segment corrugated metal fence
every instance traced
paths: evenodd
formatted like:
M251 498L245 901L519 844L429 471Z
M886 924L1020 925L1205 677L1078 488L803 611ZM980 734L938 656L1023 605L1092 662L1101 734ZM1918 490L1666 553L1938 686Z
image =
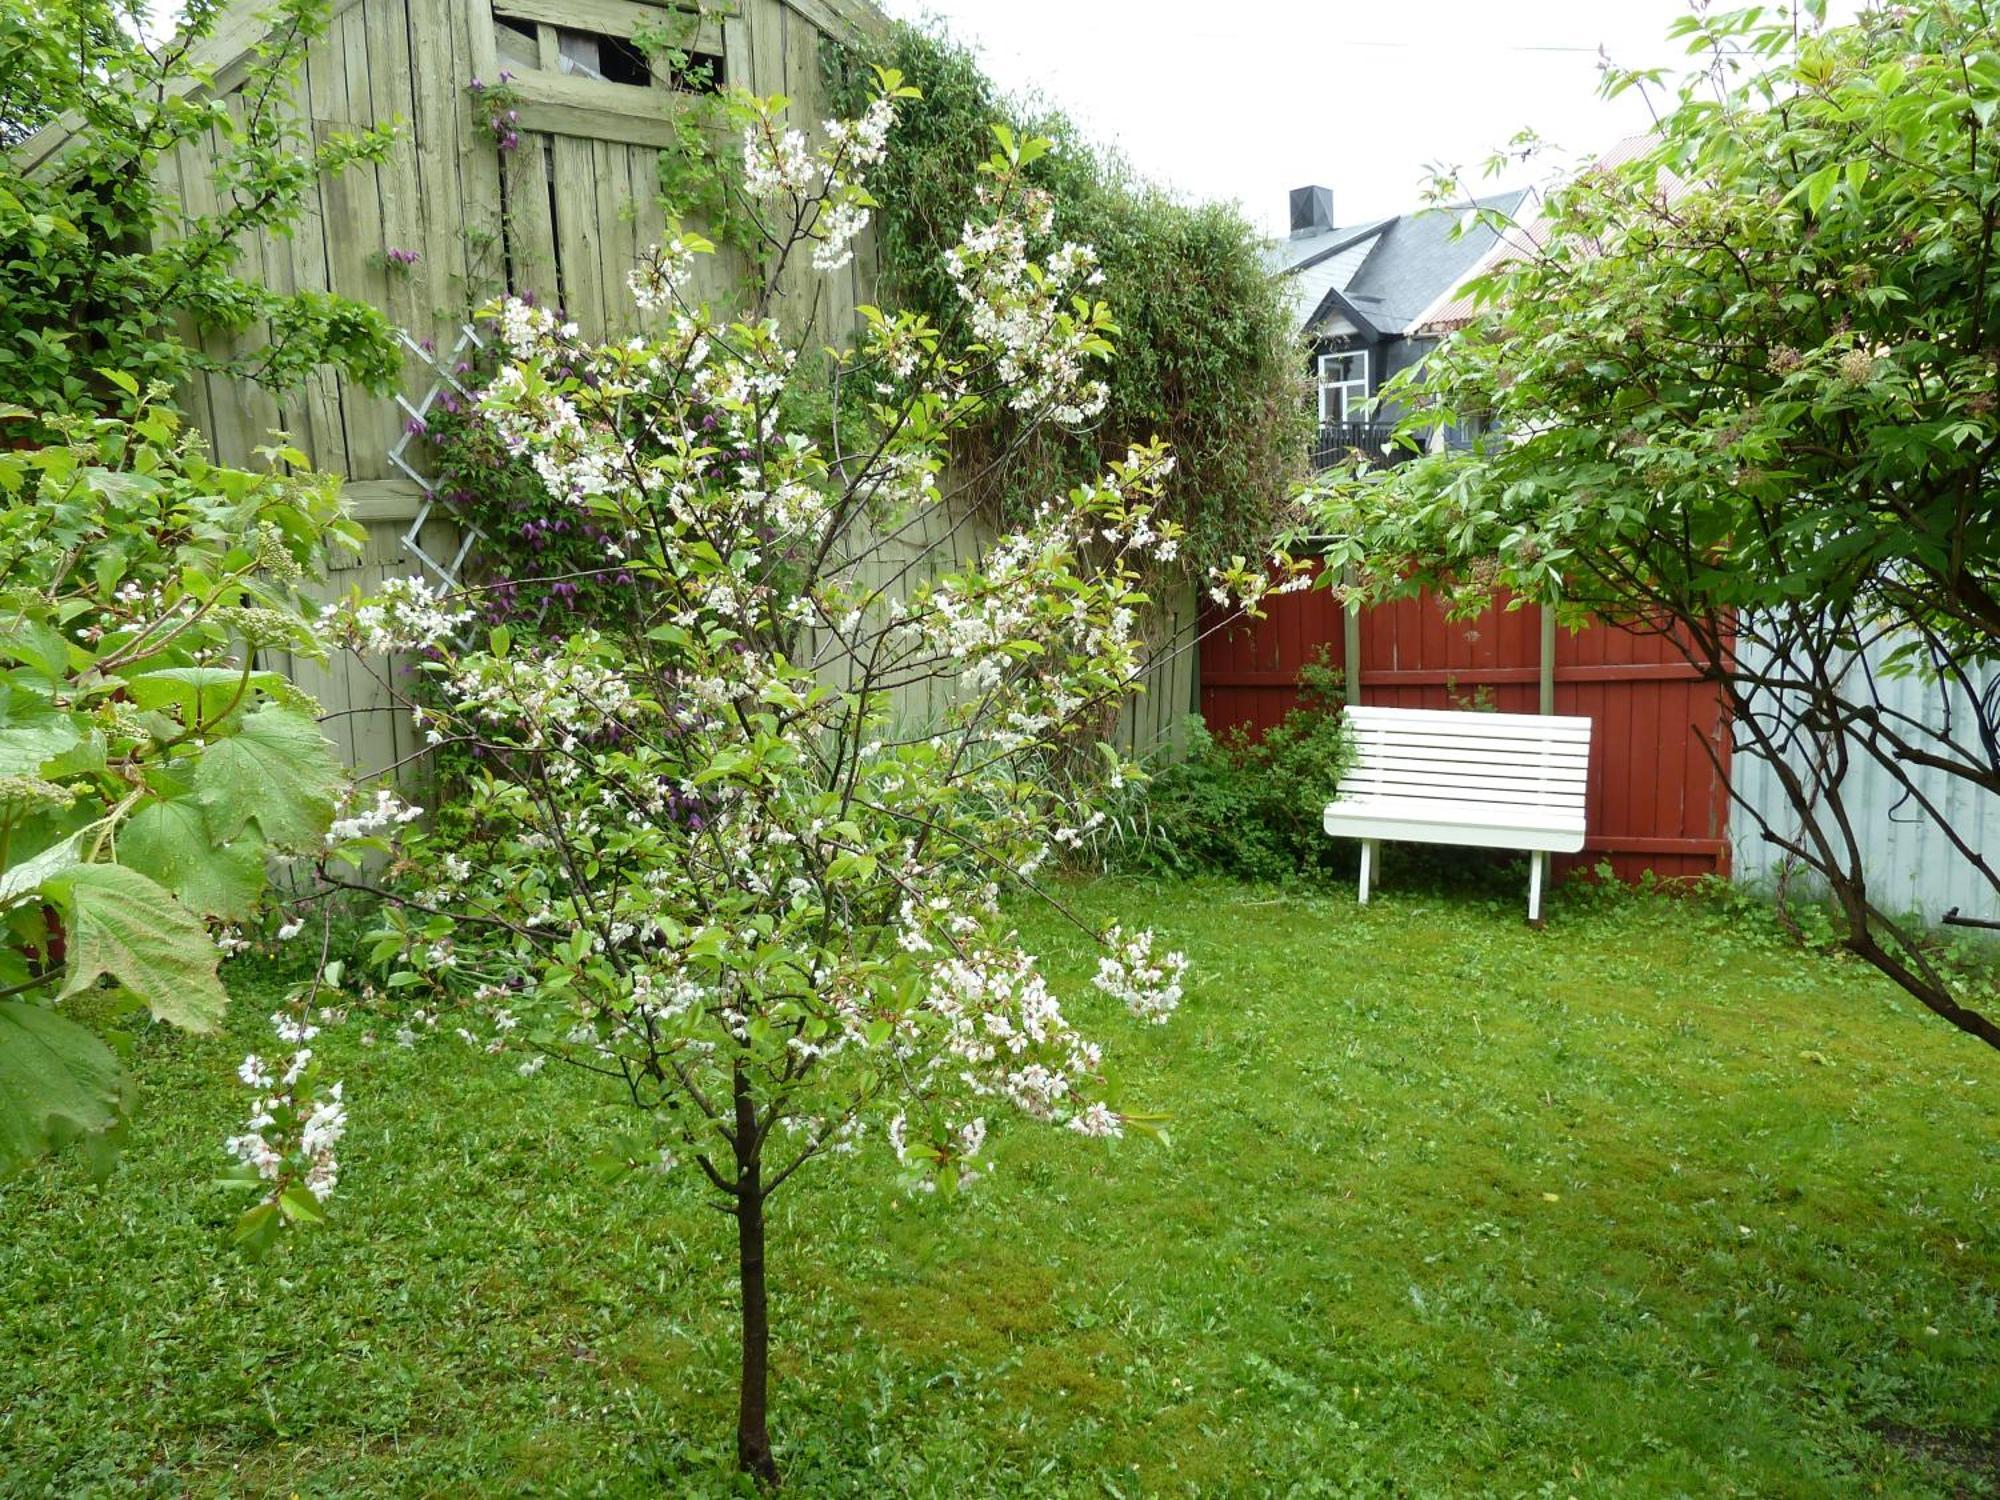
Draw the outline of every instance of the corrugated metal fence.
M1964 916L2000 921L2000 898L1986 878L1964 859L1937 825L1867 753L1856 750L1841 790L1853 825L1863 841L1864 868L1872 901L1893 916L1919 913L1930 923L1955 907ZM1941 772L1912 768L1911 777L1975 850L2000 851L2000 799ZM1874 674L1883 707L1942 730L1949 713L1955 726L1970 723L1970 711L1959 690L1917 677L1884 677L1879 670L1895 643L1872 646L1863 659ZM1734 792L1786 836L1802 827L1770 765L1750 753L1738 753L1733 761ZM1729 827L1738 879L1760 883L1777 881L1788 856L1762 837L1756 819L1742 806L1732 806Z

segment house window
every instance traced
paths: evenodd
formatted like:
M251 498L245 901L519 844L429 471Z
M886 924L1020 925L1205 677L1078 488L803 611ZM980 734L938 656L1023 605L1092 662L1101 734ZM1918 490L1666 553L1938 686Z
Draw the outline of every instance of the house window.
M1358 420L1368 398L1368 356L1366 351L1321 354L1318 361L1319 416L1322 425L1340 424Z

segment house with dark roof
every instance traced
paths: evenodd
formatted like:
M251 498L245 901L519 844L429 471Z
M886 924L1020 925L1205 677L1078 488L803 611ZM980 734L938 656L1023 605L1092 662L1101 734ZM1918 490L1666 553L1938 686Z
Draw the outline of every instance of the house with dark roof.
M1420 363L1441 336L1432 314L1487 260L1500 238L1477 214L1483 208L1517 218L1533 193L1526 189L1493 195L1480 201L1345 225L1335 223L1331 189L1311 185L1291 192L1291 233L1277 249L1276 270L1291 285L1298 328L1310 351L1320 421L1314 463L1319 467L1356 448L1382 460L1397 413L1376 401L1383 383L1399 372Z

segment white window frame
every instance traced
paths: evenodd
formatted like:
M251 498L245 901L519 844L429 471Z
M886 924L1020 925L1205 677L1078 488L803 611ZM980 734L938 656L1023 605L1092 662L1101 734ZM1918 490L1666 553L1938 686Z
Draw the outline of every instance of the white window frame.
M1359 419L1349 414L1369 400L1369 351L1365 349L1324 352L1317 359L1319 418L1321 426L1335 425ZM1329 363L1357 361L1358 373L1346 373L1339 379L1329 380ZM1329 410L1329 397L1337 397L1338 413Z

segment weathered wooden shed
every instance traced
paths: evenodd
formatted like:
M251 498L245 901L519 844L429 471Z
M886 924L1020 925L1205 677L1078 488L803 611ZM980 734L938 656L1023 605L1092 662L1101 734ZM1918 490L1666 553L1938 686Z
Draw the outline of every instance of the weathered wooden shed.
M889 23L869 0L329 0L330 26L306 46L291 107L316 138L393 123L399 128L387 159L320 180L292 237L265 237L246 247L244 273L281 290L326 289L381 308L409 339L400 390L377 396L323 370L301 389L279 395L229 377L201 377L182 399L223 464L256 466L256 450L281 431L321 470L337 475L369 542L329 579L338 593L455 561L462 540L443 511L426 509L424 444L408 428L445 371L472 310L506 290L564 308L588 337L616 337L637 323L625 275L666 228L658 194L660 158L706 93L725 85L788 98L787 121L812 136L832 112L825 65L828 47L881 32ZM325 729L349 763L365 773L400 764L421 748L387 686L361 661L275 661L323 704ZM1163 656L1117 731L1122 742L1142 749L1168 740L1195 704L1195 661L1186 652ZM856 306L876 300L873 234L864 230L848 268L827 277L799 262L800 306L812 305L816 340L834 342L853 326ZM197 54L225 106L239 112L254 50L271 35L260 0L236 0ZM902 578L913 553L944 567L990 539L990 528L932 516L879 562L884 578ZM168 187L191 212L214 212L213 142L188 144L162 165ZM643 30L667 35L695 66L666 77L631 42ZM742 268L726 245L702 266L718 299L738 284ZM1169 628L1186 638L1195 616L1192 589L1172 590ZM510 121L496 131L494 90L504 75ZM914 700L898 706L917 723L942 705ZM49 131L32 149L59 151L61 132Z
M257 449L281 431L321 470L337 475L370 540L330 581L342 593L455 556L460 540L443 514L424 515L424 445L408 441L412 412L447 369L470 312L501 291L528 292L567 311L591 338L629 331L636 317L625 275L665 228L658 192L660 153L704 94L726 85L787 96L789 122L812 134L830 113L824 49L887 26L868 0L330 0L327 32L306 44L290 108L315 138L387 124L397 128L387 159L320 179L293 236L266 236L247 246L244 273L281 290L328 290L381 308L408 336L401 389L378 396L323 370L298 390L277 394L236 379L201 376L182 399L221 463L254 467ZM388 712L389 694L357 663L284 663L331 710L325 727L353 765L388 766L415 748L405 716ZM195 56L226 108L240 113L248 69L274 24L258 0L238 0L220 19ZM852 323L856 303L873 300L873 243L864 234L852 264L821 291L819 335L836 340ZM166 187L192 213L216 210L213 163L221 146L188 143L161 164ZM670 74L652 67L631 39L643 30L666 35L696 66ZM726 249L707 270L721 295L738 275ZM60 151L65 133L56 128L29 145L44 156Z

